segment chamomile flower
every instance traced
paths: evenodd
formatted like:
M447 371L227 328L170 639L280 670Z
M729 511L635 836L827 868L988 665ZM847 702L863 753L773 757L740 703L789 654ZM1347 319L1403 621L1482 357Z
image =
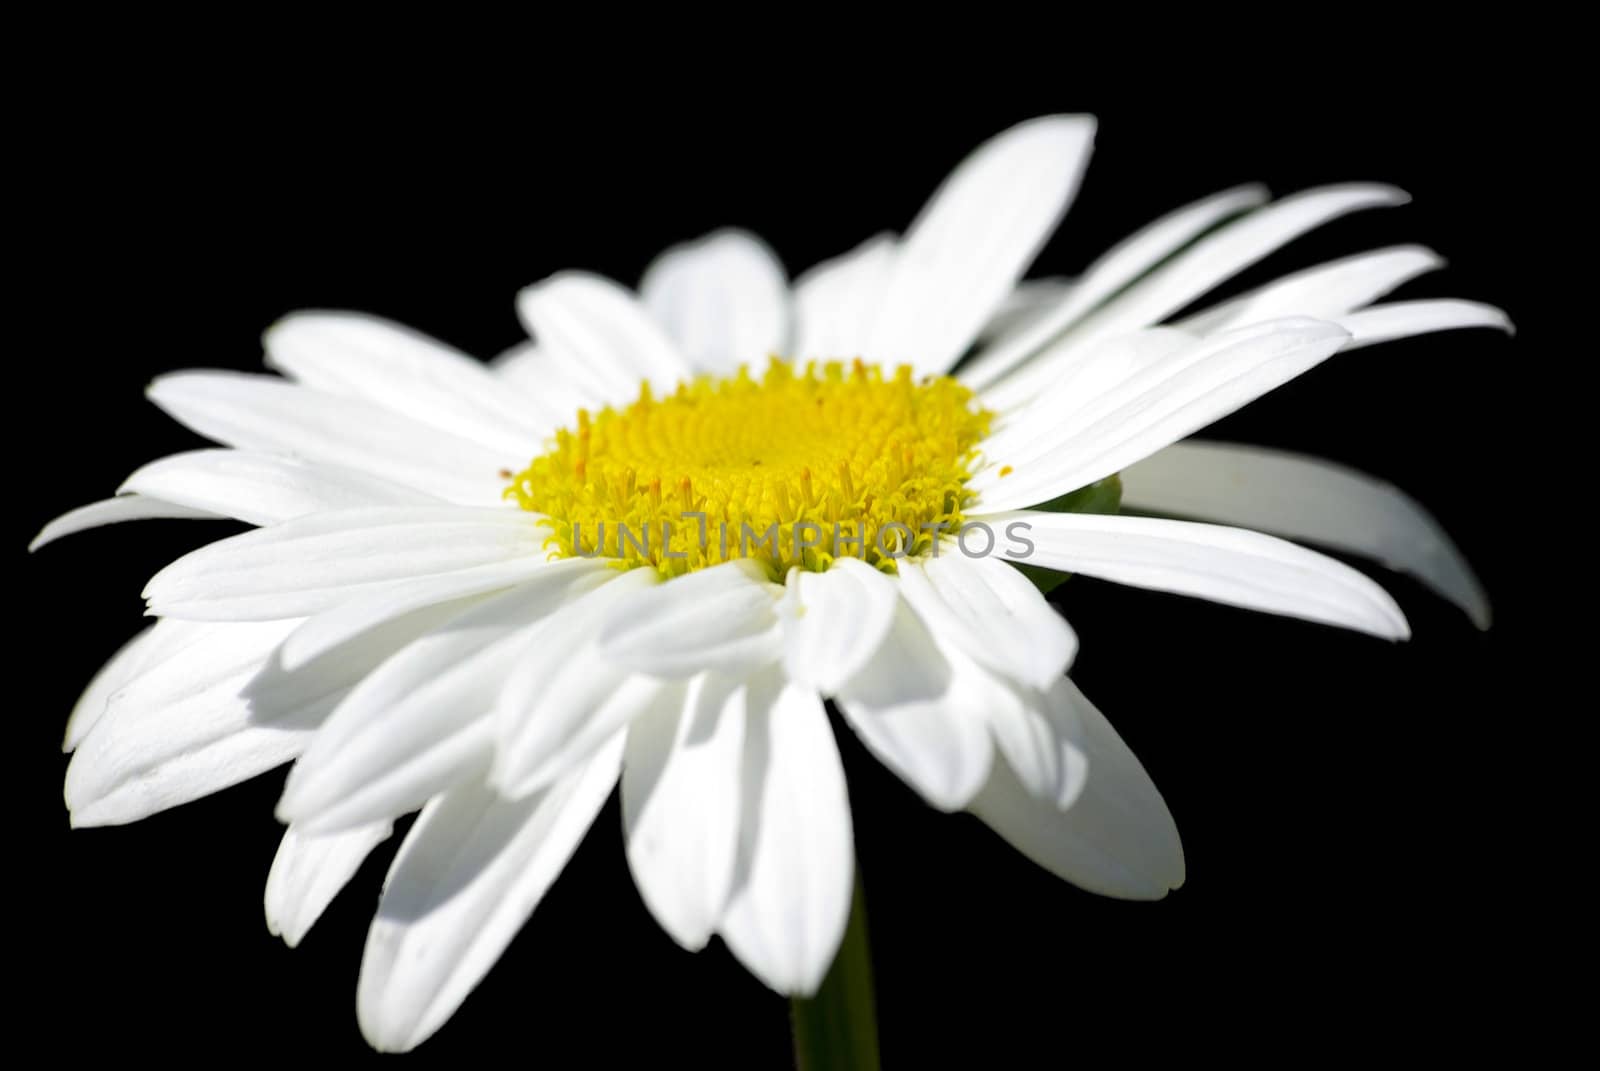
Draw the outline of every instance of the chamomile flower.
M165 412L223 447L165 457L133 472L116 496L52 521L37 541L137 517L226 517L260 527L181 556L144 590L156 623L108 662L71 714L66 799L75 825L127 823L294 761L278 811L288 826L265 892L269 926L294 945L399 817L420 810L392 866L362 960L357 1009L365 1036L380 1049L411 1049L446 1022L514 937L619 783L629 865L646 905L677 943L698 950L717 935L760 980L786 994L814 993L836 954L850 909L854 864L849 798L825 704L934 808L972 811L1031 859L1082 888L1114 897L1160 899L1185 878L1178 828L1154 784L1105 719L1066 675L1079 641L1032 578L1071 572L1404 639L1409 627L1396 603L1363 573L1278 535L1324 544L1413 573L1486 625L1488 603L1460 555L1420 506L1381 482L1311 457L1183 439L1340 351L1427 331L1508 324L1498 309L1458 300L1372 303L1439 261L1429 250L1400 246L1321 265L1174 319L1246 266L1333 217L1406 199L1389 186L1332 186L1273 201L1258 187L1234 188L1168 214L1106 253L1075 281L1019 281L1074 196L1093 138L1092 120L1047 116L1001 133L958 167L903 236L883 235L790 281L756 237L730 230L666 252L634 292L597 276L566 272L524 290L518 307L533 340L489 366L392 324L355 314L297 313L266 333L267 362L285 377L202 371L161 376L148 394ZM1187 520L1116 514L1122 503Z

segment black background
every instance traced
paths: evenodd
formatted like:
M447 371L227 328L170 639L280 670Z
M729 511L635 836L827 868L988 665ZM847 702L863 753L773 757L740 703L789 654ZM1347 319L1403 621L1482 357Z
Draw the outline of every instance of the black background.
M842 731L876 963L883 1056L890 1067L1186 1052L1292 1059L1306 1052L1474 1048L1502 1017L1509 959L1523 939L1503 918L1524 867L1521 819L1498 792L1516 756L1518 660L1534 612L1513 539L1525 371L1548 359L1524 214L1536 146L1523 97L1462 68L1435 70L1403 90L1311 100L1282 79L1204 95L1180 81L1147 105L1128 76L1070 93L1050 80L915 83L858 98L849 74L809 69L777 100L768 72L740 69L679 99L665 80L603 92L543 69L457 75L416 60L326 83L326 62L235 68L227 57L191 65L169 57L71 69L91 95L30 118L28 217L44 240L28 256L38 302L20 312L43 335L12 362L14 426L25 434L13 559L26 618L9 756L36 933L22 932L23 1031L84 1059L137 1051L177 1060L228 1055L366 1057L353 1009L360 948L393 842L378 851L296 951L266 934L259 896L277 840L278 773L131 827L69 832L59 793L63 719L92 672L140 623L142 581L173 556L223 532L220 526L157 521L90 532L23 560L18 547L50 516L108 493L140 462L199 444L140 397L152 374L179 367L257 368L260 330L297 307L353 308L393 317L486 358L519 340L515 290L563 267L590 268L633 283L656 250L725 223L757 230L795 272L886 227L902 228L945 172L983 138L1028 115L1067 109L1101 116L1096 154L1076 204L1034 271L1070 274L1131 229L1182 203L1241 181L1264 180L1281 193L1328 181L1383 179L1411 190L1415 204L1337 221L1241 276L1229 291L1335 256L1399 242L1425 242L1452 262L1400 296L1463 296L1507 307L1522 332L1437 335L1340 356L1213 429L1212 436L1298 448L1386 476L1434 510L1478 569L1497 610L1488 634L1408 580L1375 570L1410 615L1416 639L1398 646L1306 624L1077 579L1055 596L1084 639L1074 676L1143 758L1184 833L1189 883L1162 904L1121 904L1080 893L1023 860L972 818L932 813ZM787 1009L719 946L690 956L661 934L631 889L615 799L496 969L418 1058L494 1055L560 1067L576 1054L630 1064L784 1066Z

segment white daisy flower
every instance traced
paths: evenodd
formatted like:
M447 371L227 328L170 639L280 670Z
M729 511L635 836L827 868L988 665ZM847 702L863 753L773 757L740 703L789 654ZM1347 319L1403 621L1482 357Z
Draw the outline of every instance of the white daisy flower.
M794 280L754 236L729 230L666 252L633 292L597 276L566 272L526 289L517 304L533 340L489 366L383 320L345 313L297 313L267 331L266 362L285 377L194 370L159 377L148 396L175 419L222 445L145 464L111 497L52 521L35 545L95 525L147 517L228 517L260 527L179 557L144 589L155 623L107 663L70 716L65 796L75 826L127 823L294 761L278 811L288 826L265 892L268 925L294 945L400 816L421 810L391 868L360 970L361 1029L378 1049L413 1048L449 1018L519 930L620 781L628 861L646 905L679 945L699 950L716 934L761 981L788 995L815 992L840 946L851 904L854 863L849 797L824 703L934 808L972 811L1033 861L1080 887L1116 898L1159 899L1185 880L1178 829L1154 784L1105 719L1066 676L1079 640L1028 577L1071 572L1404 639L1407 619L1379 585L1342 563L1271 534L1315 542L1411 573L1487 625L1485 595L1445 533L1414 501L1380 481L1312 457L1183 439L1340 351L1443 328L1510 325L1498 309L1460 300L1373 303L1440 260L1417 246L1384 249L1321 265L1174 319L1243 268L1333 217L1407 199L1389 186L1342 185L1273 200L1251 185L1173 211L1105 253L1079 279L1018 282L1072 200L1093 142L1092 119L1048 116L1005 131L962 162L903 236L884 234Z

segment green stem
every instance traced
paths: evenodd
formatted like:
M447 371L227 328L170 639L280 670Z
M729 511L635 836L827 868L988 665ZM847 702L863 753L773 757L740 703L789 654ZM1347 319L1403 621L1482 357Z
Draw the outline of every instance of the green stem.
M868 945L863 894L858 867L847 930L835 959L815 997L791 999L791 1021L797 1067L802 1071L876 1071L880 1068L870 954Z

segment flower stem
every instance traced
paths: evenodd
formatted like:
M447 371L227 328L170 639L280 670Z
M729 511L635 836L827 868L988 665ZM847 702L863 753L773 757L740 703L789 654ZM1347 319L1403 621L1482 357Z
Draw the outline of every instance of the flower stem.
M834 1071L876 1071L880 1068L871 963L867 937L864 901L858 866L847 929L834 962L814 998L791 999L791 1021L797 1067L802 1071Z

